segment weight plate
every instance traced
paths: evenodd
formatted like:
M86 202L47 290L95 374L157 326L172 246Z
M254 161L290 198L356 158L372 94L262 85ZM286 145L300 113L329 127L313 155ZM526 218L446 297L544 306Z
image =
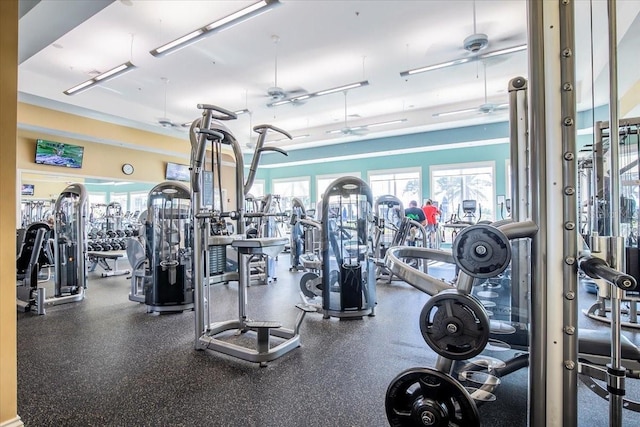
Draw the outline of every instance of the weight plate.
M504 271L509 265L511 258L511 247L509 239L498 229L490 225L482 224L477 224L463 229L458 234L453 243L452 250L453 256L457 266L463 271L473 277L480 278L487 278L495 276Z
M474 357L483 351L488 341L490 332L488 315L481 303L472 296L462 293L457 290L453 289L443 291L429 299L423 308L420 315L420 327L423 337L430 348L443 357L453 360L462 360Z
M386 393L385 406L388 422L393 427L433 426L450 427L473 427L480 426L478 410L475 403L462 385L451 376L429 368L412 368L401 373L390 384Z
M318 275L312 272L306 272L302 277L300 281L300 287L301 291L306 297L311 298L322 295L321 282Z

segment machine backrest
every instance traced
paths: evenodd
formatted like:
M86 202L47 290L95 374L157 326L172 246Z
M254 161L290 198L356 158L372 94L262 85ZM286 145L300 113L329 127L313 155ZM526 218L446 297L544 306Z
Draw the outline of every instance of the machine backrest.
M17 273L20 277L25 274L30 264L35 252L35 260L40 266L50 264L50 260L44 250L43 240L37 242L36 237L39 230L43 230L44 234L43 239L45 239L51 228L45 223L41 222L36 223L32 223L26 230L22 244L16 260Z
M129 262L133 270L137 270L142 269L146 260L145 248L141 242L136 238L128 238L126 242L126 251Z

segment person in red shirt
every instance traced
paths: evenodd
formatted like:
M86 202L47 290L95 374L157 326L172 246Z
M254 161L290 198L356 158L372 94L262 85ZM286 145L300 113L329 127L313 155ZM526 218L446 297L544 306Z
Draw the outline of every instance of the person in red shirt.
M422 207L426 220L426 224L425 228L428 236L429 247L434 247L435 240L437 237L438 218L441 214L441 211L433 203L431 199L427 199L426 204Z

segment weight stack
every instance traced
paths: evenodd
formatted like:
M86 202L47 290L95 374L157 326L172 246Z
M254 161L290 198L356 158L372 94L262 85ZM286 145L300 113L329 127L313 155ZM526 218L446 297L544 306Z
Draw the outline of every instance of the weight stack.
M208 247L209 257L209 275L212 276L223 274L226 270L226 265L227 261L226 256L226 246L222 245L211 245Z
M358 310L362 308L362 284L362 274L360 264L348 265L350 264L342 264L340 269L341 287L340 296L341 310Z

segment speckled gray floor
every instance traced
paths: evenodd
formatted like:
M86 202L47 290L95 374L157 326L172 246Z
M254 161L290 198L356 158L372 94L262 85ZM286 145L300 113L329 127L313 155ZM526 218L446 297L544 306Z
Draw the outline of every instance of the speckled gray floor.
M194 312L158 316L146 314L144 306L127 300L129 284L124 276L101 278L92 272L86 299L82 302L48 308L46 316L18 313L18 410L26 426L273 426L283 427L314 426L387 426L384 407L385 395L389 383L403 370L414 367L433 367L436 357L423 341L418 324L418 316L428 296L403 283L379 284L376 316L353 321L323 320L321 315L312 313L307 316L301 328L302 347L268 364L266 368L216 353L194 350ZM250 317L260 320L279 320L286 327L293 327L297 311L293 306L300 301L298 283L302 273L290 273L288 256L280 255L278 281L267 286L252 286L248 291ZM496 402L480 405L483 426L526 426L527 372L523 370L502 378ZM580 426L603 426L607 424L607 403L581 385L579 396ZM236 312L236 284L215 286L212 296L216 309L215 320L233 319ZM625 410L625 426L640 426L640 415ZM594 297L585 294L588 306ZM640 343L638 336L631 334L636 343Z

